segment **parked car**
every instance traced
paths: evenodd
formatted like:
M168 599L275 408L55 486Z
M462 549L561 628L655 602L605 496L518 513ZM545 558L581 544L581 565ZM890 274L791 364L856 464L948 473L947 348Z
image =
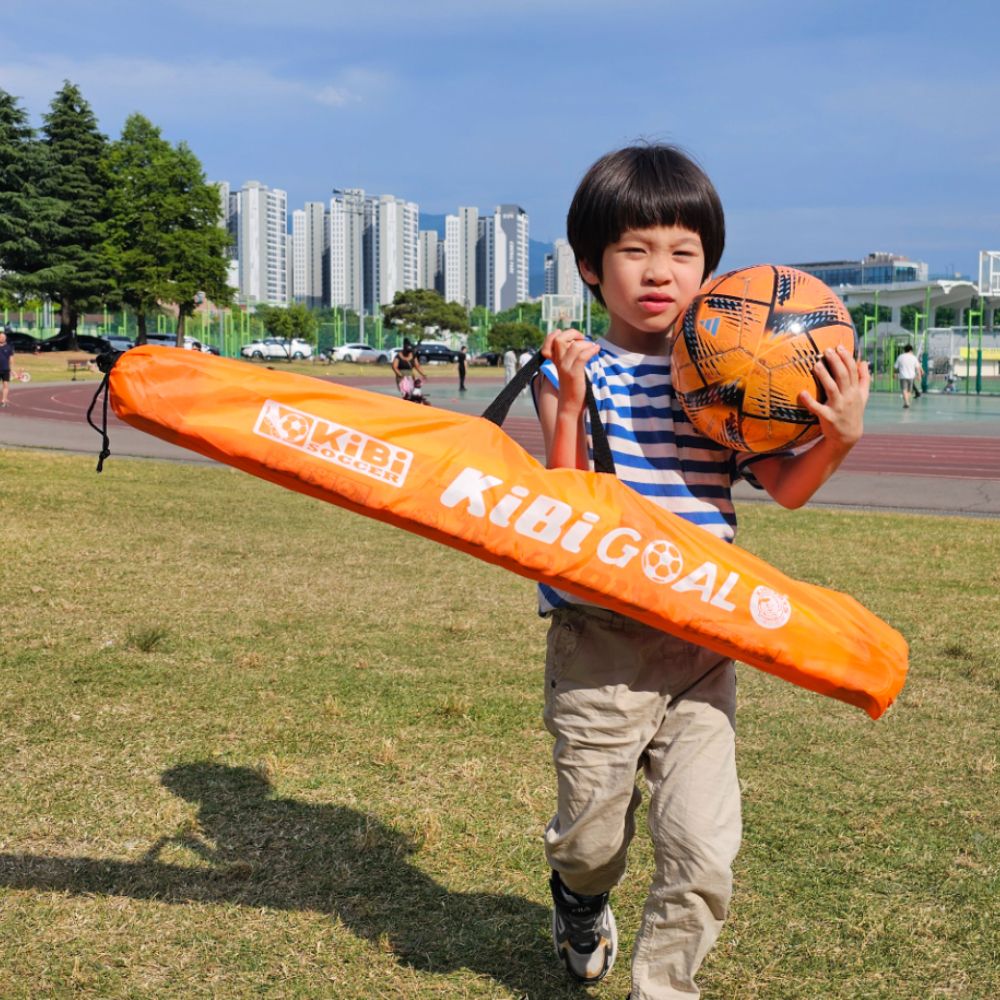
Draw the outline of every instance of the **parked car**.
M345 361L366 364L388 364L390 360L390 351L377 349L368 344L360 343L351 343L340 346L333 351L332 357L333 361Z
M216 347L204 344L192 336L184 335L183 340L183 349L218 355L220 351ZM146 342L150 345L173 347L177 346L176 333L148 333Z
M469 363L474 366L497 366L501 363L502 355L500 352L487 351L479 353L472 357Z
M299 360L312 357L313 347L306 341L295 338L290 341L280 338L266 338L252 341L241 348L241 355L247 358L258 359L266 359Z
M193 337L185 335L183 347L186 349L205 353L220 354L217 348L207 345Z
M81 333L76 334L76 346L78 350L94 354L107 352L111 349L108 341L105 337ZM71 350L71 340L68 335L58 334L56 336L40 342L40 351L47 352L67 350Z
M414 349L418 361L422 364L434 362L454 363L458 361L460 352L441 342L428 341L417 344Z
M105 338L113 351L122 352L129 350L135 345L132 339L122 336L112 335Z
M158 333L147 333L146 342L149 345L172 347L177 347L176 334Z
M33 353L41 349L41 341L32 335L24 332L5 329L7 343L14 348L15 352L20 353Z

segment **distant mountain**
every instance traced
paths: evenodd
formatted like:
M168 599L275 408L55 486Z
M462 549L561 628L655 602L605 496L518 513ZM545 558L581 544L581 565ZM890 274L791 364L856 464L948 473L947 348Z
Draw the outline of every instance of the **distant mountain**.
M529 294L534 298L540 296L544 291L544 257L553 251L552 244L539 241L529 238ZM444 239L445 233L445 215L420 212L419 229L436 231L440 239Z

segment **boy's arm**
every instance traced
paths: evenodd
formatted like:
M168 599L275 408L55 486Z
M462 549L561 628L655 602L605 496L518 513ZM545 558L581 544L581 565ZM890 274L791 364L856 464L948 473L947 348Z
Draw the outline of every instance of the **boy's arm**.
M856 362L843 347L825 352L824 361L816 365L815 374L825 392L827 402L821 403L807 392L800 393L800 402L818 418L823 436L809 449L796 455L763 459L753 464L753 472L759 482L775 501L786 508L793 509L803 506L837 469L863 432L863 416L870 389L870 379L867 362Z
M586 339L578 330L560 330L548 334L541 348L542 355L554 362L559 378L558 389L543 376L536 381L535 396L545 445L548 468L589 468L583 418L586 395L585 369L587 361L598 353L599 345Z

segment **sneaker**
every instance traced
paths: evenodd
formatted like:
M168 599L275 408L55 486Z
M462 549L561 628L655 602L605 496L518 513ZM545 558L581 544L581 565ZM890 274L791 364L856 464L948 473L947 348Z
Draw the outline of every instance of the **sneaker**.
M608 893L588 896L576 894L563 885L557 872L553 872L549 883L554 903L552 930L555 953L571 977L584 984L597 983L605 977L613 966L617 953L617 931L614 916L608 904Z

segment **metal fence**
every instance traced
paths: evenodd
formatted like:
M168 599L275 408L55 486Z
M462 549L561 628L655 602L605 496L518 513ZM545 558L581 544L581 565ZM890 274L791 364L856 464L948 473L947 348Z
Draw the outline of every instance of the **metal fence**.
M1000 333L968 327L931 328L924 334L891 333L872 338L862 349L871 366L874 391L897 391L898 385L895 370L895 360L907 344L912 344L923 371L920 383L923 391L989 395L1000 394Z
M861 337L861 353L870 363L874 391L895 392L898 388L894 362L907 342L913 345L923 368L922 386L924 390L967 394L1000 394L1000 332L970 324L963 326L933 328L913 334L879 327L867 329ZM217 348L223 356L238 357L243 344L269 336L260 318L245 309L204 310L195 314L186 324L187 334ZM400 345L404 337L377 317L338 313L318 325L316 351L325 352L347 343L364 342L382 351ZM79 324L79 332L103 335L138 336L137 316L129 310L108 311L86 315ZM35 312L28 310L3 310L4 323L44 339L58 333L58 317L51 309ZM474 327L468 335L446 337L455 348L464 342L473 356L487 347L488 327ZM157 313L148 317L148 330L163 333L176 329L176 318Z

